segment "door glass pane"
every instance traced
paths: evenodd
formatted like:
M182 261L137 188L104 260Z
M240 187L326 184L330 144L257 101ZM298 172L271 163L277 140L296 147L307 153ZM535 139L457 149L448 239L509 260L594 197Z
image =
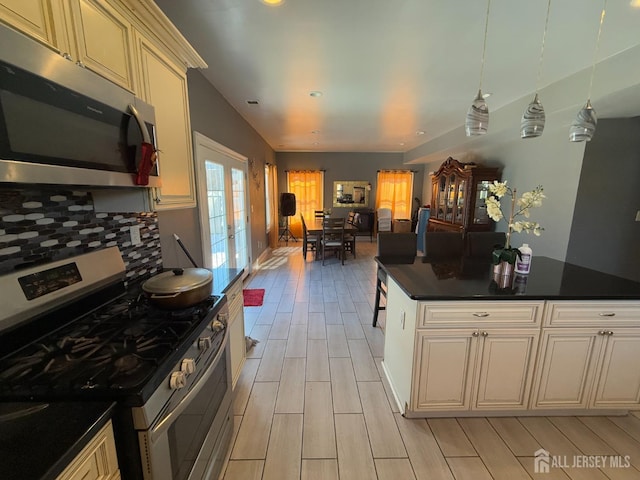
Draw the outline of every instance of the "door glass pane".
M446 186L446 177L441 177L439 183L438 199L437 212L437 219L444 219L445 215L445 208Z
M234 225L235 267L239 269L245 268L247 265L248 254L247 249L247 236L246 232L247 224L246 220L245 193L245 178L243 170L232 168L232 188L233 210Z
M453 222L453 214L455 198L456 177L455 175L451 175L448 180L447 186L446 201L446 211L445 220L449 222Z
M217 267L230 268L228 246L227 222L224 191L224 170L223 166L217 163L207 160L205 164L207 190L208 212L208 217L210 233L210 244L211 266L214 270L214 286L216 283L216 271Z

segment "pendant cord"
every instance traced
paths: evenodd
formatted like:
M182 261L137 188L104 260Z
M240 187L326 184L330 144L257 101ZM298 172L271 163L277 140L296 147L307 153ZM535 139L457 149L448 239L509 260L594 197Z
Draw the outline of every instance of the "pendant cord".
M590 102L591 96L594 76L596 64L598 56L599 46L602 29L606 11L607 3L608 0L604 0L603 6L600 18L600 22L599 27L594 54L591 75L589 86L588 95L587 97Z
M484 35L483 48L481 66L480 76L479 89L481 92L482 86L483 75L484 67L487 40L487 36L490 10L491 0L488 0L487 7L485 23L485 30Z
M549 19L550 14L550 10L551 0L548 0L547 11L544 30L541 49L536 82L536 94L539 88L543 61L544 51Z

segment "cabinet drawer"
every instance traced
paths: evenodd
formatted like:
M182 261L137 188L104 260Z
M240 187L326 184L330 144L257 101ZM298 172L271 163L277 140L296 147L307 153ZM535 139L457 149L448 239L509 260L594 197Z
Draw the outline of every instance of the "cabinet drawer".
M544 302L497 301L487 302L472 302L419 302L418 319L418 327L456 327L461 326L480 327L501 325L530 327L539 325L543 309Z
M545 326L596 326L600 327L619 326L640 326L640 301L575 301L577 302L567 301L563 302L547 302L544 318Z

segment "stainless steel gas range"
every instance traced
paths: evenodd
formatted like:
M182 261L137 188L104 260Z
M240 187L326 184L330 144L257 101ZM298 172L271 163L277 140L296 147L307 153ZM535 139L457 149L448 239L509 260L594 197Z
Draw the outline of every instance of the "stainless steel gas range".
M113 400L118 404L113 420L119 464L124 479L166 480L217 478L231 437L231 378L227 328L228 310L225 296L213 296L190 307L177 310L162 309L149 302L138 284L124 285L125 265L116 246L16 272L0 278L0 304L7 307L0 310L0 401Z

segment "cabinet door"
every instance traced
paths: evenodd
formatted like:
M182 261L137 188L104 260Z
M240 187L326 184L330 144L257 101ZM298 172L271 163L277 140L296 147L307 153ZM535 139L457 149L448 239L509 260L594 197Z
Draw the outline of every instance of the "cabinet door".
M140 36L139 45L143 99L155 107L159 172L162 183L156 202L156 209L188 208L196 206L194 179L194 168L189 116L187 83L185 69L180 68L148 41Z
M444 330L423 331L419 330L417 334L417 339L414 375L413 410L417 411L440 410L466 410L470 408L473 371L478 347L478 339L473 335L471 330L453 332Z
M74 59L80 62L87 68L115 83L132 91L135 91L133 60L134 44L133 27L124 17L102 0L72 0L71 7L72 26L75 37L75 44L76 50Z
M43 0L0 0L0 21L8 24L27 35L61 52L68 52L68 47L65 42L63 13L59 1Z
M544 330L534 389L532 408L587 408L589 400L589 392L593 376L591 371L594 359L601 346L603 338L591 329L548 329Z
M607 331L603 349L595 377L593 398L591 406L595 408L637 408L640 404L640 352L640 329L616 329Z
M225 292L228 298L229 306L229 334L232 380L232 388L234 388L240 375L245 360L246 348L243 309L242 280L239 279Z
M474 409L527 409L532 375L539 335L539 330L486 330L481 332L481 350L477 367Z

